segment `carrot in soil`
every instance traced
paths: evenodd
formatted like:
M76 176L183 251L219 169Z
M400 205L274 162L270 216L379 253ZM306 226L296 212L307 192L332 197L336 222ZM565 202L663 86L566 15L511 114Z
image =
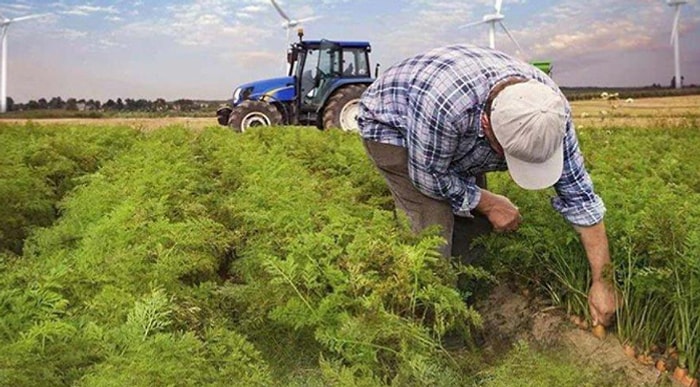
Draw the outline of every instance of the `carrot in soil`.
M686 376L684 379L683 384L687 387L698 387L698 380L689 376Z
M587 321L583 318L577 315L573 315L571 316L570 317L570 321L576 326L580 329L586 330L588 329L588 325Z
M629 357L634 358L636 357L636 351L634 347L630 345L624 345L623 348L624 353Z
M668 356L672 358L677 360L678 358L678 352L676 348L674 347L669 347L667 350Z
M654 364L652 357L646 354L641 354L637 356L637 361L642 364L648 366Z
M599 339L603 340L606 336L606 331L604 326L599 324L593 327L592 330L593 335Z
M667 371L667 366L665 361L666 360L660 359L657 361L655 366L658 371L663 372Z
M688 370L684 368L678 367L676 367L674 371L673 376L678 382L683 383L685 378L688 376Z
M578 315L571 315L570 317L570 321L575 325L578 327L581 324L582 320Z

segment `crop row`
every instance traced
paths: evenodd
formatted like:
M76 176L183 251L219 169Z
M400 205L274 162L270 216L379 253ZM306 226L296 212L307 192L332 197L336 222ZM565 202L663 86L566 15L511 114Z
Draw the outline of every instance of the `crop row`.
M21 256L10 251L1 255L0 302L4 319L0 324L0 384L23 385L232 385L266 385L284 383L290 376L278 365L281 352L293 364L305 347L324 383L376 383L427 384L462 378L451 356L440 346L440 338L449 330L465 337L480 319L454 288L457 271L435 252L439 239L432 233L416 238L387 208L390 199L382 182L367 160L356 136L334 132L322 133L301 129L259 131L236 137L224 129L212 129L196 134L181 128L169 128L146 134L117 130L103 136L130 137L130 145L117 149L92 172L83 174L55 206L59 215L51 224L28 221L29 236L24 242ZM92 140L73 136L72 146L81 150ZM21 155L25 145L20 139L12 147ZM29 168L23 156L14 163ZM22 131L23 126L3 130Z
M5 152L0 197L6 204L0 224L3 233L0 257L0 385L232 385L307 384L314 380L327 384L462 385L473 369L457 354L445 350L440 343L447 334L470 342L470 331L480 326L480 316L464 301L472 289L455 289L460 273L476 279L490 277L484 269L460 266L440 258L434 249L440 242L435 232L412 236L402 216L393 213L391 197L354 134L294 128L252 130L238 136L217 127L195 133L174 126L147 134L124 128L76 127L37 127L31 125L0 127ZM679 128L586 130L579 134L589 170L608 208L606 219L614 266L609 274L618 284L625 302L616 320L619 337L642 352L675 348L678 365L696 373L700 362L700 223L700 155L686 151L700 144L697 125ZM570 314L586 316L587 263L575 233L548 205L549 191L529 192L517 189L503 173L489 177L493 190L508 195L522 210L525 221L519 233L484 237L489 257L486 269L500 278L514 277L541 290ZM314 370L299 376L298 369Z
M672 354L677 366L697 375L700 366L700 226L700 154L687 151L700 144L700 133L696 124L682 127L650 129L616 128L608 130L590 129L579 132L582 148L597 191L604 199L607 209L605 220L609 238L613 267L609 274L620 290L620 309L617 315L616 330L623 343L649 358ZM493 255L494 271L516 275L526 283L537 286L572 315L588 316L587 298L588 264L575 232L548 206L548 198L554 192L526 192L518 189L502 174L491 178L495 190L506 193L523 211L525 220L522 229L516 234L505 238L490 236L482 241Z

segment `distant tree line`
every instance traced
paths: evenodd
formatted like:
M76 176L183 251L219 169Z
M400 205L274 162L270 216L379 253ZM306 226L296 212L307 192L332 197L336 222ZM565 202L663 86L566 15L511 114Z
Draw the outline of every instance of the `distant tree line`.
M198 101L187 99L180 99L173 101L167 101L162 98L152 100L124 98L110 99L105 102L92 99L83 99L69 98L64 100L60 97L53 97L49 99L43 98L36 100L30 100L25 103L15 103L11 97L7 97L7 111L49 110L92 111L162 112L173 111L191 112L215 109L220 102L216 101Z
M7 111L16 111L57 110L95 112L194 112L215 110L223 101L202 101L187 99L181 99L170 101L160 98L153 100L124 98L110 99L104 102L98 100L69 98L64 100L60 97L42 98L24 103L15 103L11 97L7 97ZM700 85L684 85L682 89L674 89L675 78L669 88L656 83L650 86L635 87L561 87L562 91L569 100L575 100L595 98L603 91L619 93L620 98L641 98L700 94Z

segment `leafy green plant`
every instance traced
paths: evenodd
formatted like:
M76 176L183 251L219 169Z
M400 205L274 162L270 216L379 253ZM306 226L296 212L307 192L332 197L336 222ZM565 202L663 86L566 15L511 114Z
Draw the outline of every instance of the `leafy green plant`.
M293 384L406 385L459 385L471 381L460 354L442 348L445 335L456 335L469 344L472 330L480 325L480 317L464 300L472 289L455 289L460 272L470 278L516 279L527 286L535 286L568 313L587 314L588 265L576 233L546 202L551 192L525 192L515 187L503 173L490 176L491 189L509 196L521 209L526 221L516 234L483 237L488 253L485 268L458 267L435 253L440 241L434 229L416 237L392 211L392 199L382 179L364 153L359 137L348 133L291 128L263 128L236 135L217 127L194 133L178 126L145 134L126 129L48 128L29 125L0 131L10 150L1 159L14 173L0 176L13 189L0 191L13 206L4 208L3 241L9 240L0 256L0 385L140 385L169 384L256 385ZM633 129L581 131L580 136L596 186L609 207L606 220L615 272L626 305L617 316L621 338L646 350L654 344L678 346L685 366L698 372L698 235L698 153L682 151L700 140L696 127L638 131ZM523 371L523 379L565 381L568 376L515 365L504 365ZM479 383L506 381L501 370L482 374ZM532 356L528 348L514 352Z
M350 158L335 147L320 144L317 133L287 129L288 133L273 141L269 131L249 131L238 146L245 151L244 180L231 200L231 208L245 233L242 237L246 244L236 251L241 257L232 267L241 281L226 291L227 296L235 299L241 318L241 325L254 332L271 323L280 324L296 330L313 332L313 337L326 348L325 358L330 362L340 361L350 367L356 377L378 378L387 382L396 378L422 383L431 383L429 369L440 368L446 374L450 356L440 347L440 337L450 330L457 330L468 336L468 327L479 322L478 315L466 306L454 286L457 272L437 254L438 238L417 239L405 228L395 221L392 213L376 210L378 205L338 176L337 168L353 169L345 162ZM329 142L352 141L357 147L359 138L331 132ZM366 156L358 157L356 148L347 148L360 164L367 166ZM314 151L317 142L323 151ZM297 140L309 145L302 148Z
M617 331L622 340L645 351L657 346L683 346L681 362L696 370L698 345L697 320L700 310L696 299L698 275L696 267L698 254L695 230L699 228L698 188L700 159L696 153L686 151L688 144L700 142L697 127L687 126L640 130L632 128L620 128L607 130L589 129L578 132L586 158L586 164L608 209L605 219L616 280L623 302L617 316ZM506 176L496 174L489 179L493 189L510 197L521 209L525 221L518 233L507 237L490 235L481 241L488 249L494 270L543 289L555 305L560 305L570 314L587 315L586 294L589 280L587 262L576 236L549 207L544 194L519 191Z
M597 386L601 385L614 386L625 386L629 383L621 377L610 376L610 373L600 367L584 367L576 361L568 358L569 354L553 352L536 352L526 342L518 341L500 364L476 375L473 385L480 386L571 386Z
M101 163L111 159L129 147L137 137L134 130L126 128L116 128L98 127L94 128L61 126L47 127L31 124L24 125L0 125L0 137L4 150L0 156L0 201L4 202L0 210L0 250L9 250L17 254L21 254L24 239L37 227L46 227L56 220L59 214L58 203L69 191L77 185L80 177L96 171Z
M688 367L691 376L700 370L700 334L700 296L697 292L700 288L700 262L697 255L700 251L700 233L695 229L689 236L686 243L687 251L691 254L674 257L671 267L674 286L673 293L673 304L674 308L673 327L675 342L680 352L679 363L682 367Z
M626 263L619 266L619 271L616 277L622 299L620 301L621 307L617 314L617 332L621 339L633 346L639 346L643 351L648 353L653 347L662 344L667 345L668 327L672 321L672 315L665 309L669 301L666 289L670 278L669 271L642 266L640 258L629 251Z

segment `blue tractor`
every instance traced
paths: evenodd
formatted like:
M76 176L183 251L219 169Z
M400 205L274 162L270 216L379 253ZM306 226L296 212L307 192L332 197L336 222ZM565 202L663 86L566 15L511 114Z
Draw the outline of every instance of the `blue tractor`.
M356 41L303 40L303 30L298 33L299 41L292 44L287 54L289 71L286 77L268 79L244 84L235 89L231 102L217 109L217 119L220 125L227 126L237 132L244 132L248 127L284 125L316 125L319 129L338 128L347 131L357 130L356 118L362 93L375 79L371 76L369 54L372 48L368 42Z

